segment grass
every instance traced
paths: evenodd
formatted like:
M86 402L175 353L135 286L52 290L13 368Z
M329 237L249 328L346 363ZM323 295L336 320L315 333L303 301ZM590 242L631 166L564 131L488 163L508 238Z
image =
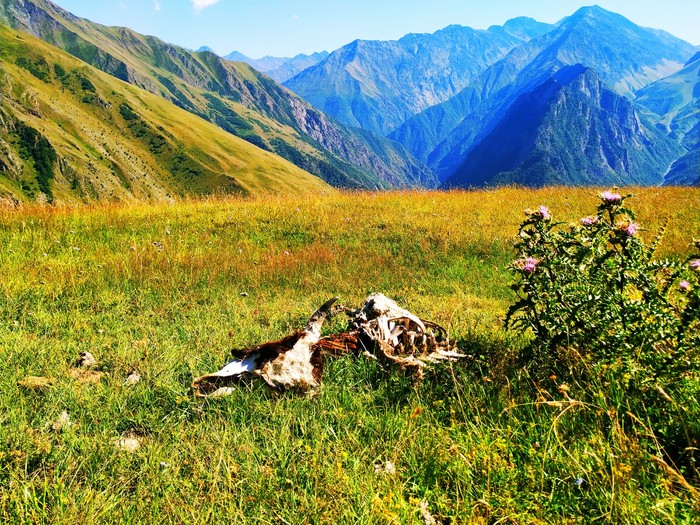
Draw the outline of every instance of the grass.
M594 190L559 189L535 190L505 189L487 192L335 193L309 199L287 197L223 198L175 203L98 204L76 208L31 206L0 208L0 517L3 523L425 523L420 502L442 523L695 523L700 509L697 496L649 457L654 446L640 429L624 427L606 398L584 403L566 397L542 398L527 377L510 367L508 379L498 378L493 363L506 363L525 342L524 336L503 332L501 320L511 298L507 265L513 256L511 245L524 208L547 204L556 219L573 220L590 212L596 200ZM327 361L323 385L315 398L272 392L256 381L241 385L229 398L199 402L188 387L194 377L221 368L233 348L250 346L285 335L303 325L314 308L335 294L347 306L357 306L372 291L382 292L422 317L442 323L473 360L433 370L420 385L399 373L389 373L371 360L346 357ZM667 256L683 255L692 236L700 231L699 190L684 188L636 189L635 209L649 236L672 218L660 251ZM69 376L75 360L81 351L92 351L105 375L97 384L85 384ZM56 378L54 385L39 392L19 387L16 383L29 375ZM115 441L135 436L142 444L134 453L120 450ZM73 424L59 432L50 427L64 410ZM135 369L142 375L142 382L129 387L124 380ZM395 473L374 470L388 461L395 467ZM333 319L325 330L341 329L344 320Z

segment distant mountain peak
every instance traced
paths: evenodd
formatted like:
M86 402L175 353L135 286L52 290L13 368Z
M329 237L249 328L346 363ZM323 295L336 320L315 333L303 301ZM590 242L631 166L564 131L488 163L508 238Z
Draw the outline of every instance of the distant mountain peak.
M493 26L489 28L489 31L498 30L504 31L514 36L528 40L542 35L551 30L555 25L541 22L529 17L522 16L510 19L503 24L503 26Z
M585 6L580 8L571 15L560 20L557 25L562 26L575 26L581 24L588 26L600 26L600 24L608 24L621 25L627 27L638 27L633 22L621 15L607 10L597 5Z
M210 52L216 54L214 50L208 46L204 45L206 46L202 46L195 51L197 52Z
M586 16L608 16L612 15L617 17L621 17L621 15L618 15L599 6L600 5L595 4L590 6L584 6L580 8L572 14L569 18L578 18Z
M233 51L224 57L226 60L246 62L252 59L243 54L237 51Z

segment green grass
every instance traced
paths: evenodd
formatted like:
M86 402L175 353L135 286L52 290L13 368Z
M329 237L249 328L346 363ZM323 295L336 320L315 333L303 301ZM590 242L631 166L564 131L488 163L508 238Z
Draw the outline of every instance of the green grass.
M700 509L697 498L649 458L654 445L640 429L623 426L609 398L584 403L560 395L545 397L525 375L508 364L526 339L502 330L501 320L511 298L507 265L513 255L511 244L524 208L547 204L557 219L574 220L587 213L595 199L594 190L502 190L490 192L331 194L312 199L281 197L216 199L165 204L103 204L80 208L30 207L0 210L0 523L424 523L419 507L421 500L442 523L695 523ZM256 380L242 385L228 398L201 402L194 398L189 385L194 377L221 368L232 350L281 337L302 326L315 307L336 294L346 306L357 306L372 291L382 292L422 317L443 324L473 360L432 370L420 385L367 359L346 357L326 361L323 385L316 397L274 393ZM667 256L685 253L687 241L700 230L697 189L655 188L635 191L639 223L657 231L667 215L673 218L661 249ZM84 384L69 376L75 360L81 351L92 351L106 375L96 384ZM55 385L39 393L19 387L16 382L30 375L56 378ZM137 436L142 446L132 453L117 449L116 439ZM60 433L49 428L64 409L74 424ZM395 474L375 473L375 462L394 464ZM141 383L128 387L124 381L133 369L143 376ZM325 330L341 330L344 319L334 318ZM556 378L539 386L556 392Z

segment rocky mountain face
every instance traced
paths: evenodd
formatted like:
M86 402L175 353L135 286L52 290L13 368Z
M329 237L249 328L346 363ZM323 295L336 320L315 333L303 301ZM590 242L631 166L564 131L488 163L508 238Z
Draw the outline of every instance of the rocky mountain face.
M329 54L327 51L317 52L310 55L304 54L299 54L293 57L278 57L268 56L258 59L252 59L241 53L235 51L223 57L227 60L244 62L250 65L257 70L269 76L278 82L282 83L296 75L302 71L324 60Z
M483 31L461 26L450 26L433 34L410 34L397 41L375 41L357 40L331 53L327 58L286 81L284 85L328 114L342 122L384 135L388 134L408 118L425 109L447 100L461 91L470 81L516 46L533 37L549 30L551 26L528 19L516 19L501 27L495 26Z
M434 187L436 180L429 170L396 143L349 128L329 118L269 78L245 64L224 60L210 52L192 52L166 43L154 37L144 36L125 28L106 27L74 16L47 0L0 0L0 18L13 27L31 34L66 51L109 74L166 98L175 104L262 148L280 155L305 170L337 186L374 189L423 185Z
M495 126L468 154L465 160L445 183L447 187L493 186L512 183L531 186L562 185L654 185L662 183L665 170L682 151L682 147L659 130L642 120L630 101L607 86L592 69L577 65L563 67L535 89L518 97Z
M640 90L636 97L635 102L658 128L683 145L687 152L673 163L665 177L665 184L676 185L700 185L700 52L694 55L680 71L659 80Z
M651 120L672 137L684 143L687 147L696 146L700 143L700 136L695 133L688 133L697 125L700 118L700 51L688 61L682 69L647 86L638 92L635 101L640 107L644 109Z
M578 64L593 69L604 83L620 95L633 99L635 92L652 82L680 69L695 50L691 45L663 32L641 28L620 16L597 7L583 8L573 15L561 21L552 31L530 40L514 49L505 57L488 68L457 95L446 102L430 108L408 120L389 136L407 146L416 157L427 162L443 181L453 175L473 148L496 127L511 106L521 95L531 92L562 68Z

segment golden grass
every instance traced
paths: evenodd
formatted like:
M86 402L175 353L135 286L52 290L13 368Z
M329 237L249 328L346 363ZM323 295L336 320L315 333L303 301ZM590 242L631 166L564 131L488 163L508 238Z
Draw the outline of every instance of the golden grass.
M174 202L101 203L81 206L0 205L0 511L0 521L15 523L425 523L419 510L422 501L440 521L455 523L575 523L583 516L611 523L692 523L698 504L673 476L648 459L648 442L638 429L623 428L604 398L591 404L534 401L528 379L514 377L502 386L485 381L481 355L511 355L522 339L502 331L501 317L511 299L507 266L513 256L512 243L525 208L548 204L555 219L574 221L593 212L596 190L559 188L535 191L507 188L493 191L453 192L336 193L301 199L292 196L222 197ZM255 345L297 330L320 303L337 294L347 306L356 306L372 291L384 292L417 314L445 325L474 362L433 371L419 386L369 360L344 358L327 362L323 387L316 398L272 394L256 383L238 388L229 399L202 403L193 399L189 386L193 377L218 369L229 359L231 349ZM699 188L637 188L632 203L649 235L673 216L661 250L669 256L683 256L689 239L700 230ZM105 373L96 385L74 379L73 362L81 351L93 352ZM45 392L26 391L16 384L28 376L54 377L55 381ZM142 446L132 454L116 448L115 441L136 436ZM74 425L61 432L49 430L64 409ZM394 475L375 474L375 463L389 460L397 468ZM143 376L138 386L124 384L133 369ZM344 327L343 318L333 318L326 330Z

